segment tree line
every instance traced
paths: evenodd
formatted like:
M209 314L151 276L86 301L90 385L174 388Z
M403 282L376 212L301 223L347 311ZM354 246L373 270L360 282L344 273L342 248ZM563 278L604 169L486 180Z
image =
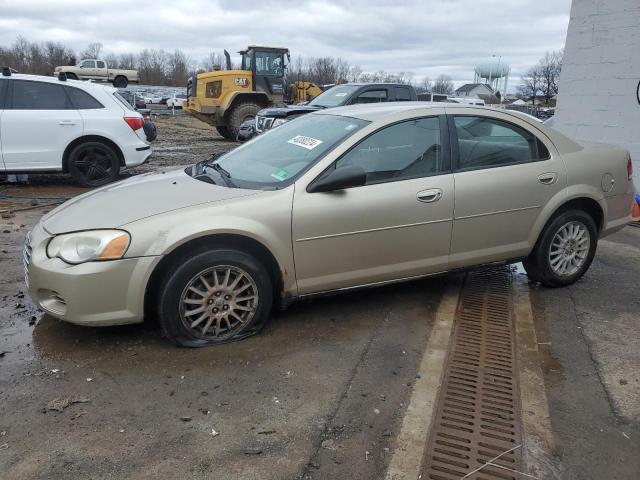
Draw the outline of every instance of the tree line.
M50 41L42 43L31 42L19 35L14 44L8 47L0 46L0 66L8 66L22 73L42 75L52 75L55 67L61 65L73 65L85 58L100 58L106 61L109 67L113 68L138 70L141 83L154 85L185 86L190 75L225 67L225 60L222 53L213 51L198 62L178 49L172 52L168 52L162 49L144 49L137 53L129 53L117 54L106 52L102 44L98 42L91 43L83 50L78 53L62 43ZM442 75L432 82L428 77L415 82L413 73L404 71L396 73L381 70L374 72L365 72L359 67L340 58L330 57L306 58L298 55L289 65L288 78L290 82L301 80L311 81L319 85L326 85L350 82L389 82L409 84L414 86L418 92L453 93L453 83L450 77ZM239 64L231 67L240 68Z

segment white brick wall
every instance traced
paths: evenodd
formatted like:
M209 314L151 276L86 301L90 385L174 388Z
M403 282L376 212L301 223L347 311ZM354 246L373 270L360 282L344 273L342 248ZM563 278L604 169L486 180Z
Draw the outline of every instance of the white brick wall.
M565 50L564 63L561 76L555 122L555 128L574 138L600 141L622 145L629 149L634 163L634 174L636 186L640 187L640 103L637 97L640 78L640 0L573 0Z

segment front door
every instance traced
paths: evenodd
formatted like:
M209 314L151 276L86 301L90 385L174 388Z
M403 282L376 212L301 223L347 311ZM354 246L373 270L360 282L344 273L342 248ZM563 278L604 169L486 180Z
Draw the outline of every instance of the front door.
M533 133L504 114L483 112L482 115L453 115L449 120L455 148L453 158L455 189L455 204L450 263L452 268L515 259L527 255L533 247L536 239L532 237L532 229L542 210L552 197L565 187L567 179L564 163L549 140L540 132Z
M405 121L386 127L369 136L336 161L331 168L352 165L362 166L367 175L366 185L332 192L309 193L297 185L294 197L292 225L294 255L299 293L305 294L406 278L441 271L447 269L454 198L453 177L450 171L446 132L444 116L433 116Z
M8 171L27 169L44 170L60 170L62 166L62 154L72 140L81 136L83 129L83 122L79 113L71 104L63 86L55 83L20 80L9 80L10 85L6 107L0 119L0 131L4 163Z

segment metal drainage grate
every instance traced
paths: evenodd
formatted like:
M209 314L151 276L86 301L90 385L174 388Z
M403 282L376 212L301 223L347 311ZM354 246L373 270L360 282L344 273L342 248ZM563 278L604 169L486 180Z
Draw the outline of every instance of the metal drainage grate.
M435 480L469 479L486 480L515 480L522 477L516 472L521 470L521 423L519 389L516 376L515 353L515 334L510 293L511 275L505 268L469 273L463 287L454 326L453 338L445 367L444 377L427 449L423 463L423 478Z

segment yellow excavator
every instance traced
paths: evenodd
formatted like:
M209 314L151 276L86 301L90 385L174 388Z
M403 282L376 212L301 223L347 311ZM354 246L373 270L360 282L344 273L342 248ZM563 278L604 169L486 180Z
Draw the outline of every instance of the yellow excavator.
M285 48L251 45L241 52L241 69L232 69L229 53L225 50L226 70L216 70L198 74L190 78L187 85L187 100L183 106L184 110L202 121L214 126L221 135L228 139L235 140L243 123L254 118L259 110L266 107L284 104L285 102L298 103L311 100L323 90L313 83L304 81L296 82L288 88L285 81L286 73L285 59L290 62L289 50Z

